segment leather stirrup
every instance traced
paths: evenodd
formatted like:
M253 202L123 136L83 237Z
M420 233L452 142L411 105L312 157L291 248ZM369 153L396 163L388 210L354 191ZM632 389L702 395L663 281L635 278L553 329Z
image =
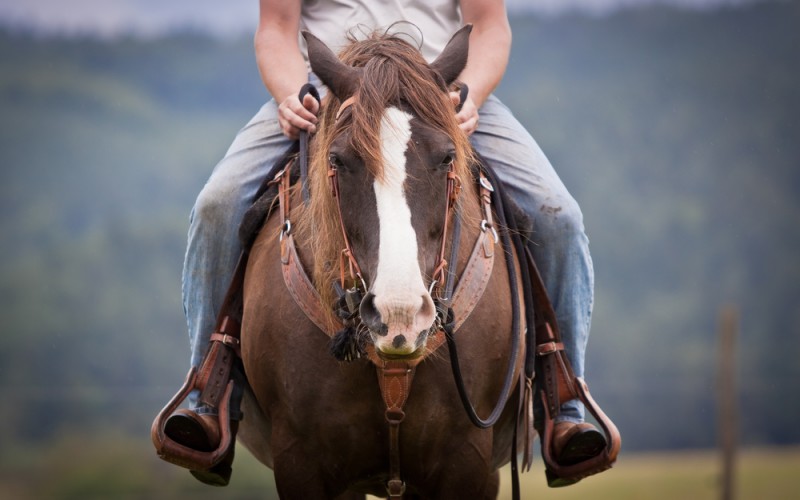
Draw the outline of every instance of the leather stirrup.
M238 398L233 398L235 381L231 378L236 360L240 358L240 323L233 317L240 300L247 258L247 254L243 252L239 259L236 269L222 306L215 330L210 339L210 344L199 370L195 367L191 368L182 387L178 392L157 415L151 427L151 438L159 457L166 461L188 469L202 471L210 469L221 462L228 454L230 447L234 445L235 435L231 425L231 417L239 418ZM217 410L217 421L220 431L220 443L214 451L195 450L173 440L165 431L166 420L177 410L193 390L200 390L199 402ZM236 408L231 408L232 399L236 399Z
M536 315L535 328L535 353L536 377L540 383L540 398L544 408L544 424L538 426L542 435L542 453L548 475L574 482L612 467L620 450L621 438L616 426L593 399L584 380L575 376L564 351L553 308L549 301L541 277L529 250L525 249L535 304ZM602 429L607 443L605 449L593 458L571 465L559 465L552 450L554 422L560 411L561 404L571 400L579 400L594 417Z
M231 379L227 385L218 409L218 422L220 430L220 442L215 450L205 452L192 449L175 441L167 435L164 429L167 420L179 407L193 389L198 388L198 379L196 367L191 367L183 386L179 391L158 414L151 427L151 438L159 457L166 461L191 470L207 470L218 464L224 459L233 443L233 437L230 424L230 402L234 383Z

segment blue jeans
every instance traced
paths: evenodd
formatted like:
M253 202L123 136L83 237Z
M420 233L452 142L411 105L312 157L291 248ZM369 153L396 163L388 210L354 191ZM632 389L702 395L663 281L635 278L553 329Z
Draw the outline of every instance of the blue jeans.
M476 150L496 167L496 174L513 199L534 221L533 243L531 247L557 315L565 348L576 375L583 376L585 347L588 339L593 298L593 270L580 209L533 138L496 97L490 96L479 110L480 124L470 138ZM192 366L200 366L240 252L238 229L245 212L252 202L264 176L292 143L283 135L278 123L276 101L268 101L238 134L224 157L216 167L199 195L192 211L183 276L183 297L190 338ZM562 406L560 420L583 421L583 408L581 404L573 401ZM197 395L192 394L190 404L195 407Z

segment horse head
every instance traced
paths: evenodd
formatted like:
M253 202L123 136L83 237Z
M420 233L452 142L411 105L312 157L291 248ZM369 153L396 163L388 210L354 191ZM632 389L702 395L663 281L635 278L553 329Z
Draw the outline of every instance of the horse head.
M338 58L321 40L305 32L311 69L330 90L316 143L315 157L327 163L328 175L334 178L334 203L338 203L337 228L350 256L350 266L364 293L359 309L362 324L367 327L377 352L384 357L415 357L423 354L428 335L434 326L437 314L431 290L441 281L442 255L451 199L448 195L448 180L466 172L470 152L468 140L458 127L447 89L466 65L470 25L457 32L437 59L429 65L417 50L402 39L385 35L374 35L368 40L351 44ZM317 274L322 267L339 269L336 258L328 255L326 266L315 266Z

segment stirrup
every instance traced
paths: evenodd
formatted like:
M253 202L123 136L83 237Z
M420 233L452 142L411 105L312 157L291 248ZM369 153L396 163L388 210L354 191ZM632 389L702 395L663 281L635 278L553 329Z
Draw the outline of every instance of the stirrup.
M605 414L592 398L583 379L576 377L574 379L577 395L576 399L580 400L595 418L605 434L606 446L598 455L578 463L569 465L559 465L552 453L552 442L554 422L549 410L545 391L540 391L545 413L544 428L542 435L542 453L546 468L545 471L549 487L555 487L571 485L586 477L602 472L612 467L620 450L621 442L619 431L615 425Z
M159 413L152 424L151 431L151 437L157 453L160 458L170 463L192 470L204 471L210 469L220 463L227 455L233 443L230 419L230 405L234 384L234 380L229 380L219 406L217 415L220 431L220 441L216 449L212 451L198 451L176 442L165 433L165 425L167 420L188 396L192 390L198 388L198 377L196 367L191 367L183 386Z

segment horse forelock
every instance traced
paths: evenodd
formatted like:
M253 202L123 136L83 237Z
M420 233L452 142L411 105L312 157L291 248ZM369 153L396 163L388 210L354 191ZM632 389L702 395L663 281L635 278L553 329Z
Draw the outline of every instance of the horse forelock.
M340 58L345 64L363 68L361 80L354 95L354 102L337 121L336 116L342 101L336 96L329 94L321 111L319 128L312 149L312 164L309 170L312 195L310 203L300 214L298 229L302 231L302 238L309 243L312 256L315 285L328 304L332 302L331 282L340 274L338 260L343 244L336 205L331 193L328 175L328 155L332 142L342 134L347 134L349 148L363 161L365 166L376 179L382 179L384 174L382 161L381 122L388 107L396 107L409 113L424 123L444 132L455 143L455 171L463 180L469 177L469 166L473 158L468 138L458 127L453 106L443 86L441 78L433 71L417 49L401 38L376 32L363 41L354 41L341 52Z

